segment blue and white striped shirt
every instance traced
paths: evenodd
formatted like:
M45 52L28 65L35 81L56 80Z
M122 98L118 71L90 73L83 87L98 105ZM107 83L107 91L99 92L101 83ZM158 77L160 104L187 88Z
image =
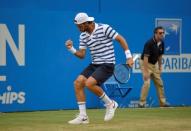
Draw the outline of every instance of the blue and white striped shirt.
M91 34L91 35L86 32L81 33L80 38L80 43L79 48L82 49L87 49L87 46L90 50L92 60L92 64L97 64L110 63L114 63L115 65L115 58L113 42L112 40L115 39L118 34L113 28L106 24L99 24L95 23L95 28Z

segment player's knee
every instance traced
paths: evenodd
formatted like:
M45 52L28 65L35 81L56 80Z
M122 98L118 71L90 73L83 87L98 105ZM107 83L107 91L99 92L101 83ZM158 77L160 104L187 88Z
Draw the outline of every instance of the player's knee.
M74 82L74 86L76 87L80 87L84 85L83 83L85 82L81 79L76 79Z
M85 83L85 85L87 88L91 87L91 82L87 80Z
M88 79L85 83L85 85L87 88L91 88L93 85L93 83L89 80Z
M77 81L76 79L73 84L74 84L74 87L76 87L79 83L78 79Z

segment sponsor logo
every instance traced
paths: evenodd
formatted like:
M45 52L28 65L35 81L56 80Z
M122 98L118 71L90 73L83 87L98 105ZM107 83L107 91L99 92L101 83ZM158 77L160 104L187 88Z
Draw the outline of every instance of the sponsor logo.
M19 66L25 66L25 25L18 25L18 40L14 40L6 24L0 24L0 66L7 66L7 50L10 49L11 53L11 54L16 61L18 67ZM4 91L3 90L2 86L0 89L0 104L12 104L14 103L21 104L25 103L25 97L26 93L23 91L13 91L13 89L11 85L10 85L5 88L8 90ZM7 77L5 73L4 74L0 74L0 83L6 83L7 86ZM17 41L18 41L18 43L14 42ZM16 90L18 90L17 88Z
M25 103L25 97L26 93L22 91L17 92L13 91L12 92L12 87L11 86L7 86L7 91L4 92L0 94L0 103L3 104L11 104L16 103L21 104Z

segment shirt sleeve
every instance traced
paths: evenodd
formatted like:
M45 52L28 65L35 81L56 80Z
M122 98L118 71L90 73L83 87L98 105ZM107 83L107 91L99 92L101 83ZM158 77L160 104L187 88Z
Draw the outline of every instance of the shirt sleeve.
M150 56L151 50L149 44L150 43L146 43L144 47L144 53L143 51L144 56Z
M79 49L87 49L87 45L86 44L83 40L81 35L80 34L79 43Z
M118 34L119 33L115 31L111 26L107 25L105 25L104 28L104 32L107 37L111 39L115 39Z

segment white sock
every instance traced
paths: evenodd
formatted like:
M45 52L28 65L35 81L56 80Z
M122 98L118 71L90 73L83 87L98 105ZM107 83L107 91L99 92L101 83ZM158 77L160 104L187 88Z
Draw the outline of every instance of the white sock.
M112 103L112 100L104 93L99 97L105 104L109 105L108 104Z
M85 115L86 116L87 115L86 110L86 103L84 102L78 102L79 109L80 113L80 115Z

